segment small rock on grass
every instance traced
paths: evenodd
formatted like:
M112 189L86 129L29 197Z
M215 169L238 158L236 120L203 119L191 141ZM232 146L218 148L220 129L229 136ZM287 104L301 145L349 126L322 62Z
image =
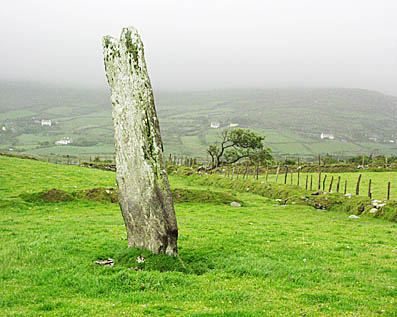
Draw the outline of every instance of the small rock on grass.
M234 201L230 203L230 206L237 207L241 207L241 204L237 202Z
M110 258L109 259L99 260L95 261L94 263L99 265L108 266L112 267L114 264L114 260Z
M372 210L371 208L369 212L371 213L375 213L379 210L376 208L372 208Z
M355 215L350 215L349 218L352 219L360 219L360 217Z

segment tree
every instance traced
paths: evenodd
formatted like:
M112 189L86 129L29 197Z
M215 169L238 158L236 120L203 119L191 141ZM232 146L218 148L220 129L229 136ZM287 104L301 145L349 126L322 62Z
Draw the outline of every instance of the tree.
M266 163L272 160L271 150L265 147L264 142L265 136L262 136L248 129L227 129L222 132L222 141L218 144L210 145L207 151L211 158L211 169L213 169L221 166L235 163L243 159L247 159L257 164L262 163Z

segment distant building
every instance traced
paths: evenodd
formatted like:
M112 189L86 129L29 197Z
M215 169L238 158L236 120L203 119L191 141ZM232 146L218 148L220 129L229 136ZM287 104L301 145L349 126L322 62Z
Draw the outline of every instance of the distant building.
M395 143L395 141L394 140L390 140L387 142L391 143Z
M3 126L2 129L2 131L6 131L7 130L5 126Z
M220 127L220 123L218 122L211 122L210 127L216 129Z
M230 123L229 126L231 128L239 126L239 124L237 123Z
M334 135L333 134L329 134L321 133L320 138L323 139L328 139L332 140L334 139Z
M376 137L369 137L369 140L375 142L379 141L378 140L378 138Z
M56 145L65 145L73 143L73 140L72 139L68 137L66 137L62 138L62 139L55 142Z
M52 125L52 121L50 120L41 120L41 125L44 126L51 126Z

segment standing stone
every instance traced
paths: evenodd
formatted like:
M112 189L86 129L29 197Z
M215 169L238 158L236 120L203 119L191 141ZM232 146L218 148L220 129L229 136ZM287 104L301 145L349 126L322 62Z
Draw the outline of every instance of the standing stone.
M104 61L106 74L111 91L112 113L115 132L116 161L117 173L116 177L119 188L119 202L126 227L129 247L141 248L149 250L156 254L163 253L173 256L177 256L177 240L178 234L177 223L163 155L163 149L158 118L156 113L152 89L145 62L143 44L138 32L132 27L122 29L120 40L107 36L103 37Z

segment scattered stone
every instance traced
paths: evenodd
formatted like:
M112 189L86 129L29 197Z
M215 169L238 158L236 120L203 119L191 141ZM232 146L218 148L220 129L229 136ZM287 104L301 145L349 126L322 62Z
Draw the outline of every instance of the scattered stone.
M349 218L352 219L360 219L360 217L355 215L350 215Z
M344 195L346 196L345 197L351 198L352 196L352 194L348 193Z
M275 201L280 202L283 200L281 199L275 199Z
M237 207L241 207L241 204L237 202L234 201L230 203L230 206Z
M377 208L373 208L369 211L371 213L375 213L379 210Z
M139 263L144 263L145 262L145 258L143 256L139 256L136 258L136 262Z
M315 192L311 193L311 195L320 195L323 193L320 191Z
M94 262L96 264L106 266L110 266L110 267L114 266L114 260L110 258L108 259L102 260L98 260Z

